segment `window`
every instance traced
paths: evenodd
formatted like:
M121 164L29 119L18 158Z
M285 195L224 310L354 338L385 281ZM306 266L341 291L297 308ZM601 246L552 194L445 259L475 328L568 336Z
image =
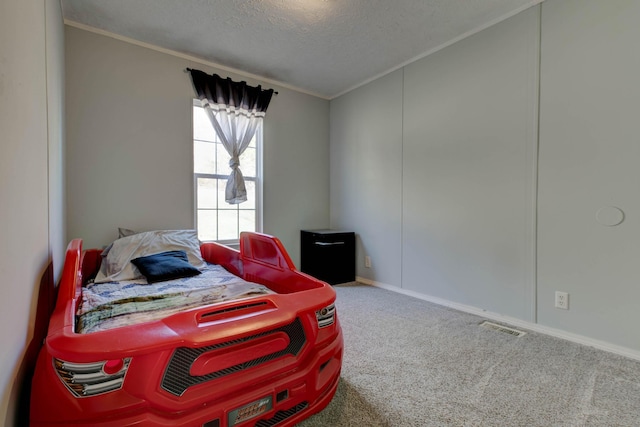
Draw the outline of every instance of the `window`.
M240 157L240 169L243 174L247 191L247 201L236 205L225 203L225 187L230 171L229 164L230 156L220 141L206 113L196 100L193 107L194 174L196 227L200 241L218 241L224 243L238 243L240 231L261 231L261 181L260 177L261 161L262 124L260 124L250 145Z

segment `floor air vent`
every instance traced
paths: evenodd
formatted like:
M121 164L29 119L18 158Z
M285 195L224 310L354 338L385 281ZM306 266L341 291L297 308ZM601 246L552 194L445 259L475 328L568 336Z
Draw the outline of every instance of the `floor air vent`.
M518 330L508 327L487 321L483 321L480 325L490 329L509 334L518 337L520 337L526 334L526 332Z

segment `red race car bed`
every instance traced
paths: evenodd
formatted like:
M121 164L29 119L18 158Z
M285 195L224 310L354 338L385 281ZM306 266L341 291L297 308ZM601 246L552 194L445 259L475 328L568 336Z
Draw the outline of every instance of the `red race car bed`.
M335 394L342 362L343 338L335 308L335 292L331 286L296 270L280 241L276 237L255 233L242 233L239 251L214 243L200 243L192 230L140 232L117 240L104 250L82 250L82 240L76 239L69 244L55 308L50 320L48 334L38 359L33 379L30 415L31 426L193 426L219 427L248 426L292 426L324 408Z

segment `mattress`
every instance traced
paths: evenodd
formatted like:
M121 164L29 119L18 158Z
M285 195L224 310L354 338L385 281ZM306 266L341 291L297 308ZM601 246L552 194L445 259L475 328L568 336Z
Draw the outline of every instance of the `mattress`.
M219 265L207 264L197 276L177 279L148 284L144 278L117 282L94 283L90 282L83 287L81 300L76 313L76 332L83 334L97 332L160 319L180 311L211 304L273 293L270 289L262 285L247 281L229 272Z

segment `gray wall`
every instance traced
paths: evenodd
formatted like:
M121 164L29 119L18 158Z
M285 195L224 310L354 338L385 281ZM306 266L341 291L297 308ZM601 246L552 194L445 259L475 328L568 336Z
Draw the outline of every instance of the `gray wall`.
M632 1L548 0L543 3L331 101L331 225L355 230L359 236L357 273L363 280L435 301L503 319L640 357L640 346L634 328L640 317L633 305L640 293L634 261L640 257L637 185L640 180L637 164L639 151L635 125L640 97L640 89L635 82L640 66L635 55L640 4ZM596 211L611 205L624 210L625 221L616 227L597 223ZM554 308L555 290L570 292L569 311ZM372 256L372 268L363 267L364 255ZM615 217L615 209L602 212Z
M354 230L357 236L357 269L358 275L400 287L401 280L402 150L402 71L398 71L378 79L375 83L360 88L331 102L331 227L338 229ZM364 255L371 258L371 268L364 268Z
M534 178L530 164L534 158L537 126L534 104L537 96L536 76L538 9L532 8L516 16L405 67L404 89L403 166L403 256L402 271L404 288L515 317L532 320L530 279L533 253L531 246L532 217L526 213L532 208Z
M53 264L54 281L56 284L63 268L65 251L68 243L66 232L66 200L65 177L65 140L66 136L65 121L65 96L64 27L61 8L59 0L45 0L46 10L46 27L47 101L48 143L48 171L49 179L48 183L49 221L49 242Z
M535 157L537 120L536 115L537 85L536 77L538 9L534 8L407 66L331 102L331 225L355 230L359 236L357 271L361 278L526 319L531 319L533 248L532 244L533 222L531 214L535 176L531 164ZM364 255L371 256L372 268L364 268Z
M636 349L640 348L637 327L640 322L640 276L638 268L640 257L640 138L638 134L638 118L640 114L640 58L638 54L640 1L553 0L545 3L542 10L542 40L539 207L538 312L541 323ZM570 311L554 310L552 303L556 289L569 292ZM624 221L617 226L607 225L607 215L617 222L615 207L624 212Z
M158 229L193 228L194 224L192 167L192 128L191 107L194 94L189 75L183 72L187 66L274 88L280 93L272 99L265 121L264 142L264 232L278 236L299 266L299 229L327 227L329 222L329 168L328 133L329 101L231 74L169 54L73 27L66 26L66 94L68 141L67 167L68 215L68 238L82 237L86 248L105 245L116 237L118 227L143 230Z
M63 108L63 27L60 4L57 0L33 1L6 0L0 3L0 202L0 222L2 229L0 241L0 338L1 342L0 361L3 367L0 373L0 425L26 425L29 374L42 337L35 328L42 325L36 315L40 287L50 289L59 275L63 253L63 204L62 153L64 145Z

